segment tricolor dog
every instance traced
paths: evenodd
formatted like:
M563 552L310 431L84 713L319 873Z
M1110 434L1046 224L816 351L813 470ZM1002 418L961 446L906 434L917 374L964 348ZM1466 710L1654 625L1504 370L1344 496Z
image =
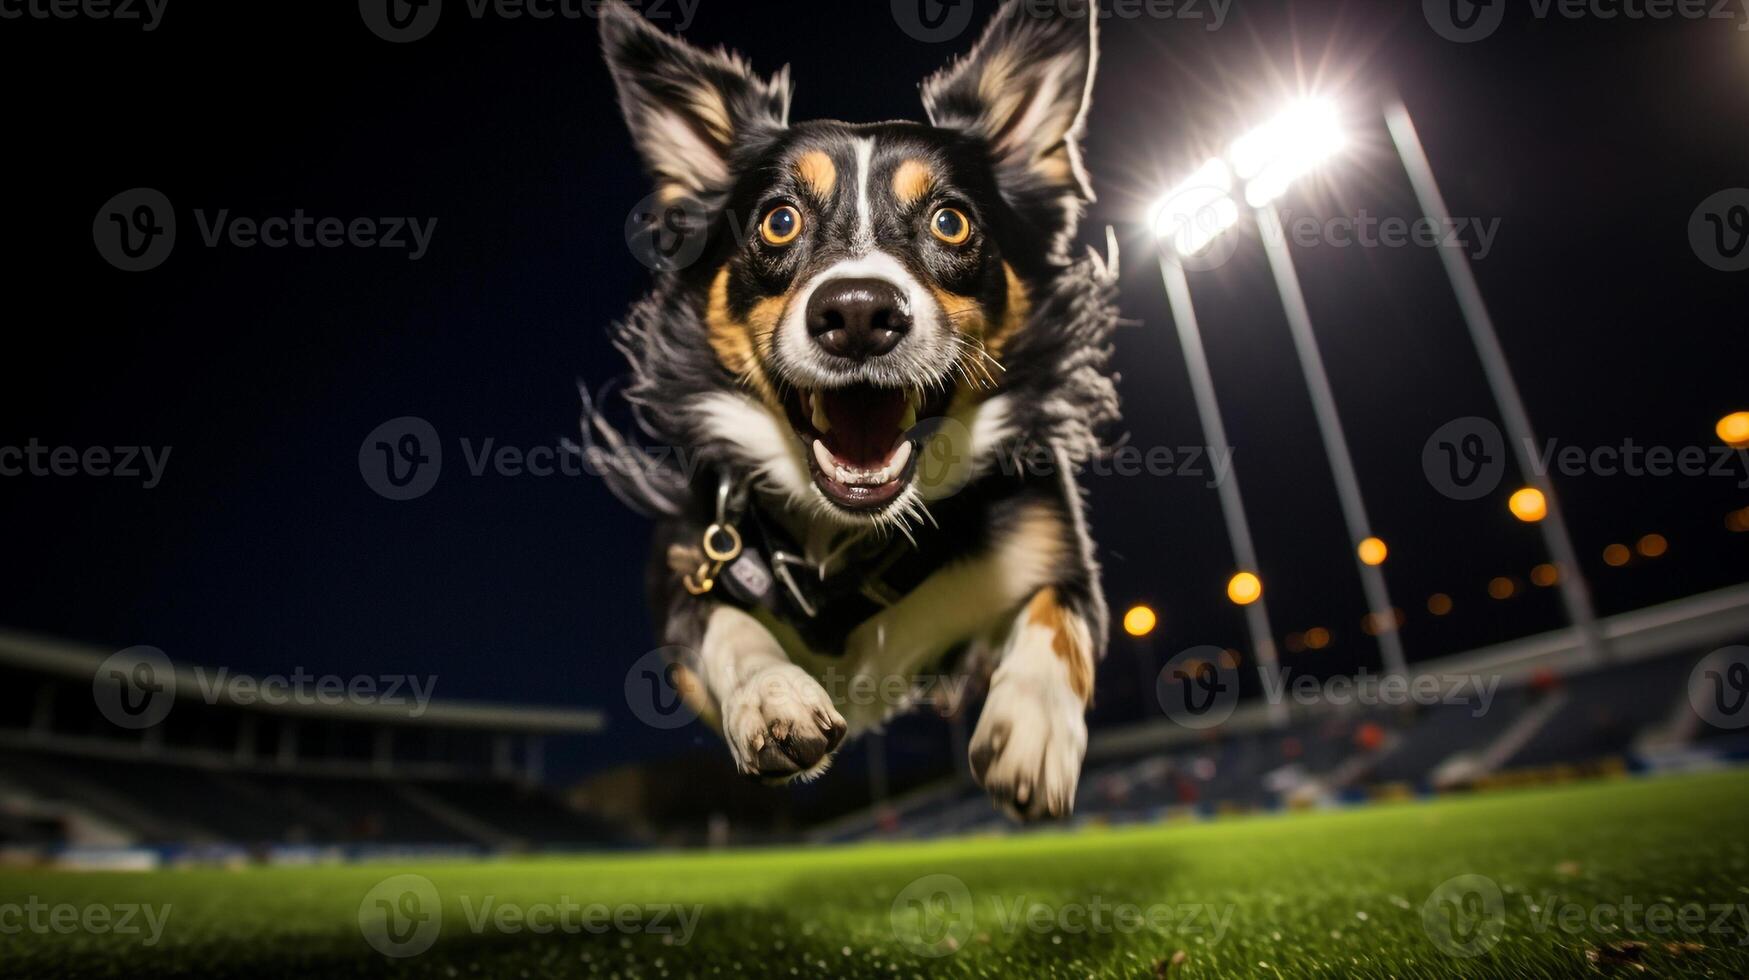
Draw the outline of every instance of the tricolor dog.
M1107 632L1107 614L1074 469L1101 449L1096 432L1118 417L1109 361L1115 274L1098 254L1072 244L1090 189L1079 148L1095 68L1097 18L1072 3L1004 3L973 50L922 83L923 122L790 122L788 69L765 78L730 52L705 52L657 30L618 0L601 9L602 42L625 116L663 207L688 215L704 246L694 261L657 273L654 288L616 329L631 370L625 392L641 428L657 442L686 449L698 468L652 470L636 444L587 407L584 449L620 498L659 521L649 585L664 642L682 650L671 675L690 705L720 730L740 771L774 783L820 775L843 740L927 696L928 678L970 679L987 694L970 745L971 769L999 806L1023 820L1069 813L1087 741L1084 715ZM867 702L848 690L889 690L895 678L908 697Z

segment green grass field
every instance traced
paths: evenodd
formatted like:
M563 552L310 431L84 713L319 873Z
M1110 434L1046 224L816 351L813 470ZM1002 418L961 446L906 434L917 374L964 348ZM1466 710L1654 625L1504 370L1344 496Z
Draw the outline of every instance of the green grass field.
M109 874L7 873L0 880L0 970L10 976L784 977L1471 976L1570 976L1583 973L1749 976L1749 823L1749 771L1657 780L1625 780L1339 811L920 844L385 866ZM153 907L161 932L153 946L146 912L134 913L132 935L76 925L94 906L115 917L130 903Z

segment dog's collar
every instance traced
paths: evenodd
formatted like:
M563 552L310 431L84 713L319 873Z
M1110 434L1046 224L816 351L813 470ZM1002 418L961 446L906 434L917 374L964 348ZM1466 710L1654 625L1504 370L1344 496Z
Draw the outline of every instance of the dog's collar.
M712 521L698 532L704 559L695 571L683 577L683 586L693 595L705 595L747 609L762 609L793 626L806 642L818 652L838 654L851 629L901 598L949 560L952 552L942 535L920 530L912 536L884 539L846 557L838 571L823 576L819 567L805 558L797 542L748 493L746 479L737 481L727 473L719 475Z

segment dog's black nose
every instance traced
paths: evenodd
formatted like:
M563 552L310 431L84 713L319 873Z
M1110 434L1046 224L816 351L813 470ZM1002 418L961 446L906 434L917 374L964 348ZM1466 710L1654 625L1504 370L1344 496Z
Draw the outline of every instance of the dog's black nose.
M826 281L814 291L807 305L807 326L810 334L826 353L849 359L861 360L886 354L894 348L911 327L912 321L904 306L904 297L894 285L883 280L871 278L843 278Z

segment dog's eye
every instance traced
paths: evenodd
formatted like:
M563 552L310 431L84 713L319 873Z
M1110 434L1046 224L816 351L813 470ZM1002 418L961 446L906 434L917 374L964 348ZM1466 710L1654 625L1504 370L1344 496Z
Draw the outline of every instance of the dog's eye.
M950 245L961 245L969 239L971 231L971 222L962 211L951 207L945 207L936 211L931 220L930 227L936 238Z
M768 244L775 246L782 246L793 242L800 234L802 227L802 216L795 206L785 204L777 206L767 213L760 225L761 238Z

